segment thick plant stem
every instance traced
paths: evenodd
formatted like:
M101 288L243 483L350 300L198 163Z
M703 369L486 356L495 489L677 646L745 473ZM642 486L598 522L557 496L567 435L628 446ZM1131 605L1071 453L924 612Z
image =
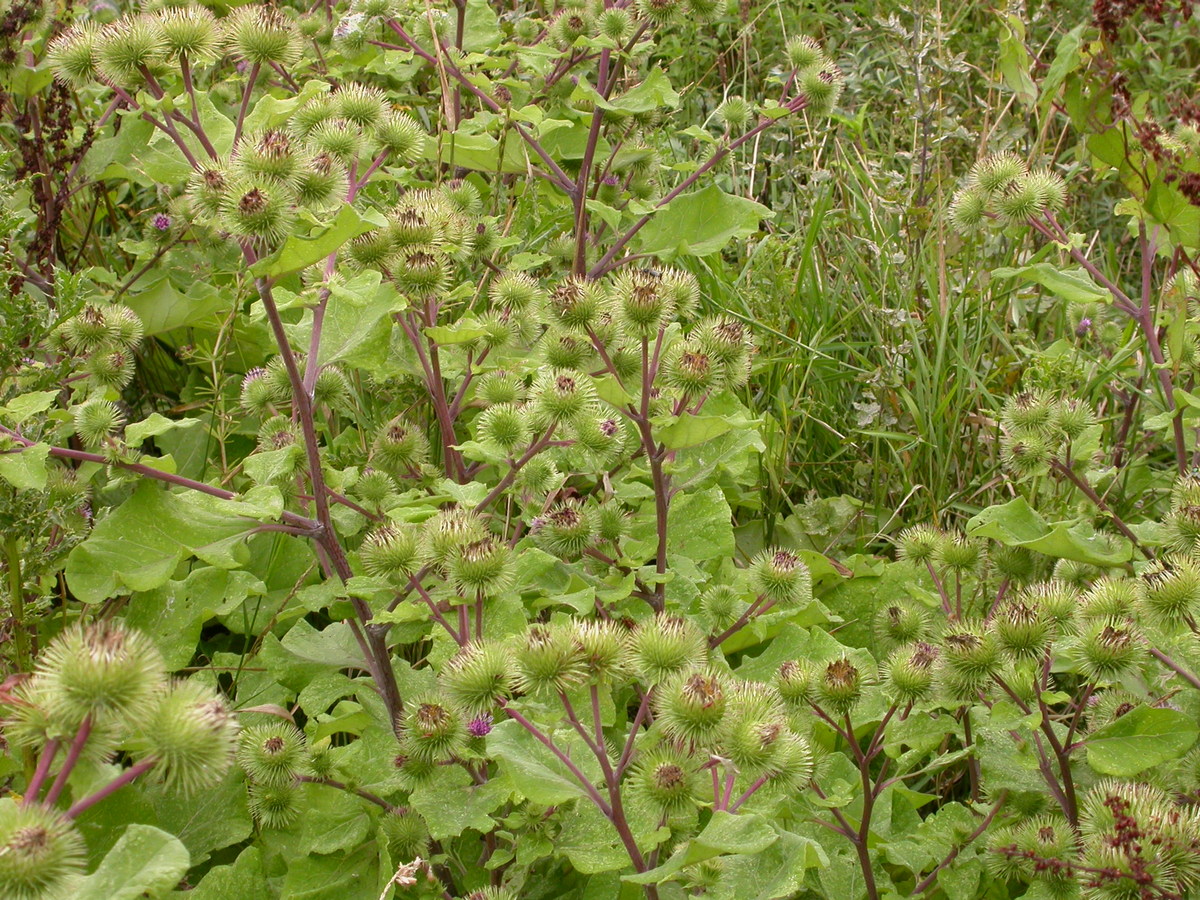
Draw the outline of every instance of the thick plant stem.
M292 390L294 414L301 427L317 521L321 527L321 533L316 539L318 545L328 558L331 567L338 578L345 583L352 575L350 564L338 538L331 518L328 493L325 485L315 425L311 395L304 388L304 383L285 331L268 281L256 278L256 286L288 375ZM368 669L378 688L392 720L396 721L403 707L386 643L386 632L368 628L372 615L370 608L360 597L351 600L360 627L353 630L363 652Z
M17 538L10 536L5 540L5 560L8 573L10 618L13 644L13 662L16 672L28 672L31 668L29 637L25 621L23 577L19 543Z
M125 770L105 786L94 793L80 800L67 811L66 818L73 819L92 806L110 796L152 768L158 762L153 758L149 758Z
M69 748L62 767L44 801L45 806L49 806L55 803L63 790L79 758L83 748L91 734L91 716L85 718Z

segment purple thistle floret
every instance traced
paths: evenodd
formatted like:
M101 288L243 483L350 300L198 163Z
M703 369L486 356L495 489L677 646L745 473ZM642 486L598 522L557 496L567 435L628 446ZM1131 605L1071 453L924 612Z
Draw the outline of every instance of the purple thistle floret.
M474 737L481 738L489 734L493 726L493 718L491 714L484 714L469 721L466 727L469 734Z
M155 215L152 221L153 227L160 231L167 231L171 226L171 220L169 216L161 213Z

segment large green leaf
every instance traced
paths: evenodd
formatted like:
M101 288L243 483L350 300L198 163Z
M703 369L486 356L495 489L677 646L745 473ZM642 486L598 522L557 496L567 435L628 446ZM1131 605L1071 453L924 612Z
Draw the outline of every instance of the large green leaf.
M774 217L767 207L747 199L724 193L714 184L700 190L678 196L661 209L640 233L640 252L651 254L704 256L720 251L731 240L758 232L760 221Z
M436 840L457 837L469 828L484 834L492 830L495 824L490 814L511 796L511 783L503 775L476 786L466 771L458 767L443 767L410 792L409 804L425 819L431 837Z
M374 229L377 225L365 220L350 204L343 204L333 221L327 226L319 228L312 234L306 236L290 235L276 252L256 263L251 270L254 275L276 278L295 272L324 259L350 240Z
M98 602L123 591L147 591L165 585L185 556L194 555L218 565L231 563L229 539L240 540L257 522L244 516L249 510L245 504L216 500L210 505L187 495L167 491L146 479L129 499L99 522L87 539L72 550L67 560L66 575L69 586L76 597L86 603Z
M1047 523L1023 498L1019 497L1005 504L988 507L968 521L966 528L968 535L994 539L1008 546L1019 546L1048 556L1108 567L1118 566L1128 561L1133 553L1133 544L1123 539L1097 534L1085 523L1071 522Z
M488 755L500 762L518 792L534 803L547 806L554 806L585 796L584 788L552 753L525 730L513 719L498 724L487 737ZM578 754L574 758L581 761L584 755ZM560 746L569 743L565 740L559 740ZM578 749L587 750L579 745Z
M1077 268L1063 269L1050 263L1042 262L1018 268L1002 267L992 270L991 274L993 278L1016 278L1041 285L1054 294L1070 302L1084 303L1109 301L1113 298L1107 291L1099 287L1085 271Z
M678 849L666 863L652 870L634 875L626 876L624 880L639 884L652 884L661 883L691 865L725 854L759 854L780 839L779 835L767 820L760 816L751 814L734 815L724 811L716 811L702 832Z
M164 896L176 886L191 865L187 849L176 837L149 825L131 824L105 858L96 871L84 879L73 900L136 900L147 897L156 898Z
M261 852L257 847L251 846L242 851L233 864L215 867L208 872L192 892L186 895L189 900L227 900L232 897L241 900L271 900L272 896L262 867Z
M1200 734L1200 728L1193 717L1174 709L1139 706L1113 722L1092 733L1086 741L1088 765L1099 774L1123 777L1131 777L1161 763L1180 758L1191 749Z
M35 444L18 451L14 450L0 454L0 478L19 490L29 489L40 490L46 486L48 475L46 463L50 448L47 444Z

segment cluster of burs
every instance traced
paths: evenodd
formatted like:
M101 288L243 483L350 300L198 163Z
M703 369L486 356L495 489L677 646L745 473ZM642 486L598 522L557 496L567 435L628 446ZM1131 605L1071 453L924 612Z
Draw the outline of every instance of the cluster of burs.
M72 896L85 866L86 850L73 818L89 804L87 797L72 796L73 806L64 813L55 803L67 795L68 777L80 762L94 767L122 753L133 763L124 776L141 774L189 797L218 785L232 764L239 731L235 716L220 693L199 679L180 681L169 679L162 657L150 639L115 620L103 620L87 626L74 626L60 633L39 655L34 673L14 690L14 702L6 705L5 738L13 748L38 756L37 772L21 802L8 799L0 804L0 880L5 897L15 900L55 900ZM47 776L57 764L52 784Z

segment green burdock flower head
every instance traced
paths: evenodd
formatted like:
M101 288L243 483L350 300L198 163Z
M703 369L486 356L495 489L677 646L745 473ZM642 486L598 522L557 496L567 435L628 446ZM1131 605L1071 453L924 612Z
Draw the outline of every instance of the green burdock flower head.
M896 649L889 658L881 673L884 686L895 703L902 704L918 703L929 697L933 689L935 677L935 667L939 654L938 647L921 640Z
M429 443L423 430L402 416L397 416L380 428L372 443L370 459L373 466L398 477L414 474L429 459Z
M74 825L56 810L37 805L21 806L11 798L0 800L0 891L5 900L69 900L76 897L86 858L84 842Z
M447 566L449 578L459 592L465 597L484 596L494 596L502 592L510 586L515 570L515 562L511 548L504 542L488 535L459 547L457 552L450 557Z
M1019 600L1012 600L999 609L991 622L991 628L1001 649L1015 659L1030 658L1040 658L1054 636L1054 627L1037 606L1029 606Z
M226 46L239 58L253 65L269 66L273 63L287 67L298 63L302 53L302 39L295 23L279 8L262 5L251 5L237 8L222 21Z
M417 568L418 556L418 540L413 528L400 525L385 525L370 533L358 551L365 571L370 575L386 577L406 577Z
M589 675L583 651L572 629L559 625L536 625L529 628L513 653L516 687L523 693L538 695L556 695L586 681Z
M1084 675L1092 681L1112 681L1136 669L1146 657L1141 636L1128 621L1116 619L1094 620L1081 629L1070 648L1070 656Z
M628 642L628 667L648 684L660 684L681 671L701 667L707 662L708 646L705 637L689 620L667 614L661 614L634 627Z
M812 601L812 579L808 568L796 552L781 548L768 548L754 558L748 570L749 582L752 590L769 602L793 607L806 605Z
M1141 577L1139 606L1147 622L1170 628L1178 627L1193 621L1200 604L1200 565L1188 556L1173 554L1161 560Z
M658 807L667 815L676 814L694 805L701 786L701 779L694 760L687 754L666 744L648 752L637 759L631 777L631 787Z
M470 643L448 662L439 681L450 699L468 715L486 713L501 704L511 696L515 679L514 666L509 648L490 642Z
M656 722L670 739L698 746L707 746L717 738L724 718L727 704L726 676L713 669L692 669L679 672L655 691L653 697Z
M892 645L903 644L923 638L928 634L929 616L927 611L915 602L905 600L889 603L880 608L875 617L875 631L880 638Z
M117 620L106 620L87 625L76 625L63 632L50 643L39 659L35 674L43 686L42 698L53 718L69 723L82 723L86 718L95 723L119 721L130 723L138 721L154 708L157 697L166 680L163 660L153 642L140 632L129 629Z
M176 681L162 692L150 713L136 722L137 728L130 748L137 757L155 760L154 773L167 787L190 797L219 784L233 761L238 737L238 725L224 698L199 681Z
M237 761L251 782L266 786L291 785L298 776L308 772L308 755L305 736L299 729L287 722L273 722L249 727L242 731L236 755Z
M422 759L432 761L446 759L453 755L461 748L466 737L465 723L461 714L447 705L440 698L428 697L406 703L400 722L400 732L405 750Z

